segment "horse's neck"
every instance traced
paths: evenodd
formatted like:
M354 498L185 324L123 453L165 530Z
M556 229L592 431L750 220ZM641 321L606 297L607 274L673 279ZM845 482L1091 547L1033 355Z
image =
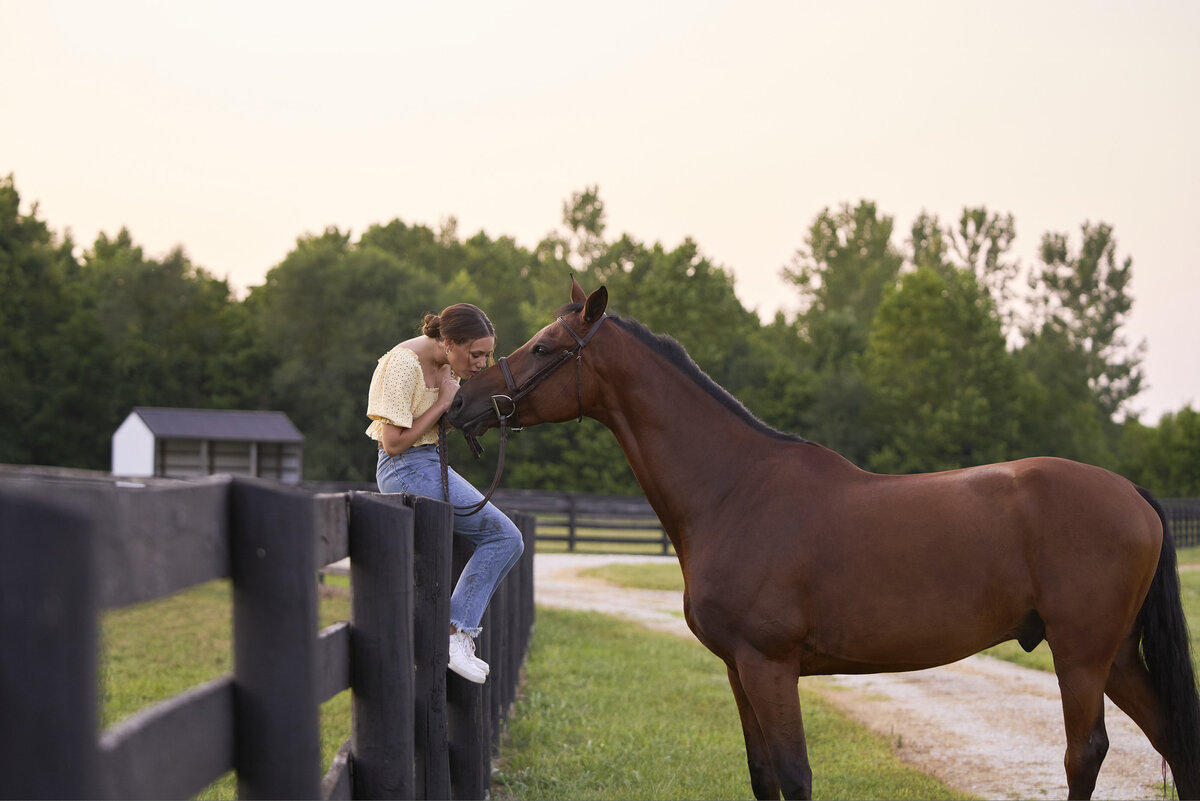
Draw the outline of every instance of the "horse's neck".
M643 491L673 538L672 528L680 532L689 528L689 520L707 515L705 503L717 504L746 476L750 462L774 441L738 417L689 376L640 343L639 358L623 360L620 364L606 365L604 398L592 415L610 429L617 438Z

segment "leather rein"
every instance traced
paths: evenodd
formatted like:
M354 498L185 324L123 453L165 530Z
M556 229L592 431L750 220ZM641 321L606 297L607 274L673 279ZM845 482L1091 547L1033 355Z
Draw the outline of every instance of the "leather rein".
M491 485L478 503L469 506L453 507L455 515L464 517L474 515L485 507L500 483L504 467L507 437L509 430L518 431L522 430L517 421L517 404L573 357L577 362L577 399L579 411L578 422L583 420L582 397L582 351L608 316L604 312L582 338L560 316L555 320L572 335L575 341L573 346L560 352L557 359L542 367L519 386L515 382L506 357L500 357L497 361L505 381L508 394L491 395L492 405L498 420L500 435L497 469ZM439 420L438 445L444 501L449 502L448 464L446 449L447 420L445 415ZM480 457L483 449L477 437L463 433L476 459Z

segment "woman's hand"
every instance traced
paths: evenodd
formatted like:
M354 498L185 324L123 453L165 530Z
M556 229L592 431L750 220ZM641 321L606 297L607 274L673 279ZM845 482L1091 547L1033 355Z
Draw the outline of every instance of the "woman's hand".
M460 387L458 381L450 375L448 371L441 379L439 397L438 399L444 409L448 409Z

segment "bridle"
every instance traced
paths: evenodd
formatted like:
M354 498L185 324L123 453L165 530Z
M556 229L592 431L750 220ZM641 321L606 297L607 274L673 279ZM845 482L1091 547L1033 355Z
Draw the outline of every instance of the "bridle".
M518 403L574 357L577 365L577 381L578 423L583 420L582 394L582 351L591 340L608 315L603 313L582 338L560 316L555 320L575 339L575 344L559 353L557 359L544 365L518 386L514 379L506 357L500 357L497 361L505 381L507 394L495 394L490 397L499 424L500 440L497 469L491 485L480 502L471 506L453 508L456 516L469 516L478 512L486 506L499 484L503 472L508 430L518 431L522 430L517 417ZM449 503L448 468L445 442L447 422L444 414L439 423L439 448L444 499ZM464 433L474 456L478 458L482 452L482 447L476 436Z

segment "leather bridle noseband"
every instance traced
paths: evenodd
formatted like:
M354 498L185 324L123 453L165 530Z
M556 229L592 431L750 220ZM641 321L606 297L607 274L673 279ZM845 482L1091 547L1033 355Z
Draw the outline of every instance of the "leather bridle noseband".
M491 395L491 399L500 429L500 447L496 473L491 485L480 502L469 507L454 507L456 516L471 516L485 507L499 484L503 471L508 430L521 431L517 416L517 404L573 357L577 362L577 399L579 412L578 421L583 420L582 393L582 351L608 316L603 312L585 335L581 337L559 316L555 321L568 331L576 342L573 346L560 352L557 359L543 366L518 386L514 379L506 357L500 357L497 361L505 381L508 394ZM444 415L439 422L439 447L444 498L449 503L448 468L445 443L446 420ZM477 459L483 451L478 438L463 432L474 455Z

